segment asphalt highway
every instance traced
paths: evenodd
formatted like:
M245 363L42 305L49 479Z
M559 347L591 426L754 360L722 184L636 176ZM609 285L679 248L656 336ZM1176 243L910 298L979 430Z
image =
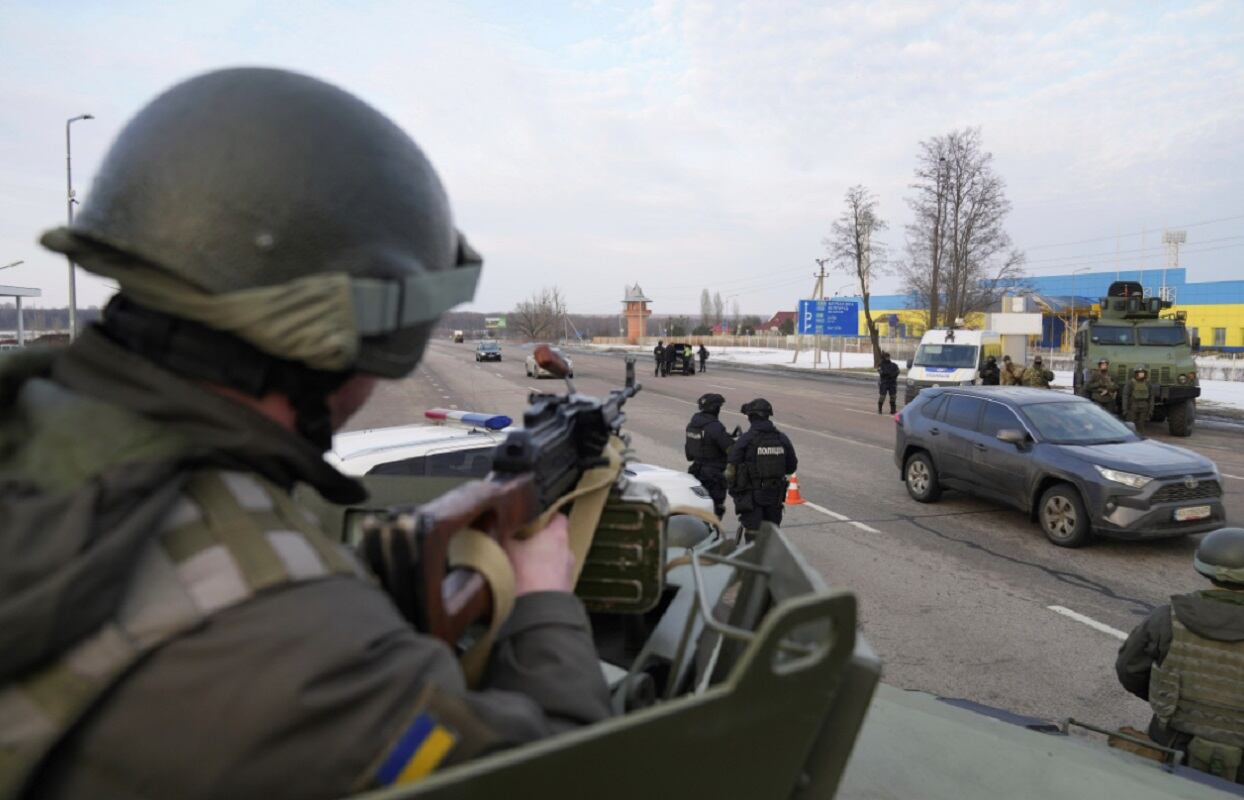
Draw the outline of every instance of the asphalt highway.
M715 390L728 399L722 418L728 429L746 422L737 409L746 401L763 395L775 406L775 423L791 437L799 455L798 481L808 505L788 507L783 528L832 587L853 590L860 599L862 631L884 660L884 680L892 685L966 699L1046 719L1070 717L1106 725L1145 724L1149 706L1124 692L1115 680L1113 665L1121 636L1170 595L1208 585L1190 567L1198 536L1142 543L1099 540L1077 551L1053 547L1024 513L950 491L936 504L922 505L908 498L893 459L894 423L889 414L877 415L875 384L829 377L751 370L714 369L695 376L653 377L650 355L636 364L644 390L625 406L634 446L644 461L684 470L683 429L700 394ZM561 391L560 381L528 379L524 373L525 348L506 345L503 362L476 364L473 345L436 341L412 378L383 385L349 427L356 429L422 422L424 409L435 406L509 414L519 421L529 390ZM1222 471L1229 524L1244 525L1244 434L1202 427L1188 439L1161 438L1210 456ZM573 353L576 389L599 395L623 381L623 361L615 355Z

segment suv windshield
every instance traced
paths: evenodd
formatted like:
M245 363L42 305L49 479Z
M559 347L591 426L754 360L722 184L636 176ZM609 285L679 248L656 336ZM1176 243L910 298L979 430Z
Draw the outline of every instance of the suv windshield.
M1154 346L1174 346L1187 344L1186 329L1182 326L1146 327L1142 326L1137 328L1140 344Z
M1095 344L1118 345L1130 345L1134 343L1133 326L1121 326L1093 325L1091 329L1091 341Z
M1133 434L1125 425L1093 403L1087 402L1049 402L1022 406L1021 410L1043 440L1055 444L1088 445L1127 441L1133 438Z
M939 344L921 344L918 349L913 361L913 366L928 367L969 368L977 366L977 353L978 349L977 345Z

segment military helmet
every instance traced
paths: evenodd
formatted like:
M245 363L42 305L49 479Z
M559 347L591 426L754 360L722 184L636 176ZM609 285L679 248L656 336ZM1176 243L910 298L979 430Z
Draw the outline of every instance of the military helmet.
M1104 358L1100 358L1097 364L1099 367L1104 364L1108 366L1110 362L1109 361L1108 359Z
M1010 356L1008 355L1004 355L1003 357L1003 361L1009 364L1012 360Z
M45 233L44 245L119 283L122 293L141 305L233 334L267 354L324 370L363 371L387 377L402 377L416 366L438 315L473 296L481 261L456 230L448 199L434 168L417 145L399 126L357 97L311 77L277 69L243 68L215 71L178 84L148 104L125 127L108 152L87 199L72 226Z
M1237 584L1244 584L1244 528L1223 528L1209 534L1202 539L1197 548L1194 558L1194 569L1204 576L1219 582Z
M1043 363L1043 359L1042 356L1038 355L1034 357L1034 364L1039 364Z
M758 398L744 404L741 408L741 412L749 417L756 416L766 419L773 415L773 408L769 401L763 398Z
M698 398L697 405L700 410L710 413L717 413L725 401L724 396L716 393L707 393Z
M1134 366L1132 370L1133 375L1143 372L1147 373L1148 371L1146 365L1142 363Z

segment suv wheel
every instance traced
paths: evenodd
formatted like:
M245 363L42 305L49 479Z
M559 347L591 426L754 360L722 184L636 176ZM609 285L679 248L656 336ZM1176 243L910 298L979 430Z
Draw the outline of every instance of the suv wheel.
M925 503L935 502L940 496L941 488L938 482L938 476L931 457L926 452L915 452L907 459L904 469L904 481L909 495L918 502Z
M1055 545L1072 548L1084 546L1090 539L1091 529L1088 514L1077 490L1069 484L1058 484L1046 490L1039 501L1038 510L1038 520L1045 535Z
M1186 400L1168 405L1167 418L1168 427L1171 435L1181 437L1190 436L1194 427L1195 415L1195 400Z

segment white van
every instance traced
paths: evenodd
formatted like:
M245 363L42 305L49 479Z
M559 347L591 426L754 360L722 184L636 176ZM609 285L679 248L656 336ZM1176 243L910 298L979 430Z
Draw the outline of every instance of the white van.
M905 401L910 403L923 387L971 385L979 382L979 370L990 355L1000 360L1002 352L1002 338L997 332L957 329L937 329L926 331L914 357L909 363L905 389Z

